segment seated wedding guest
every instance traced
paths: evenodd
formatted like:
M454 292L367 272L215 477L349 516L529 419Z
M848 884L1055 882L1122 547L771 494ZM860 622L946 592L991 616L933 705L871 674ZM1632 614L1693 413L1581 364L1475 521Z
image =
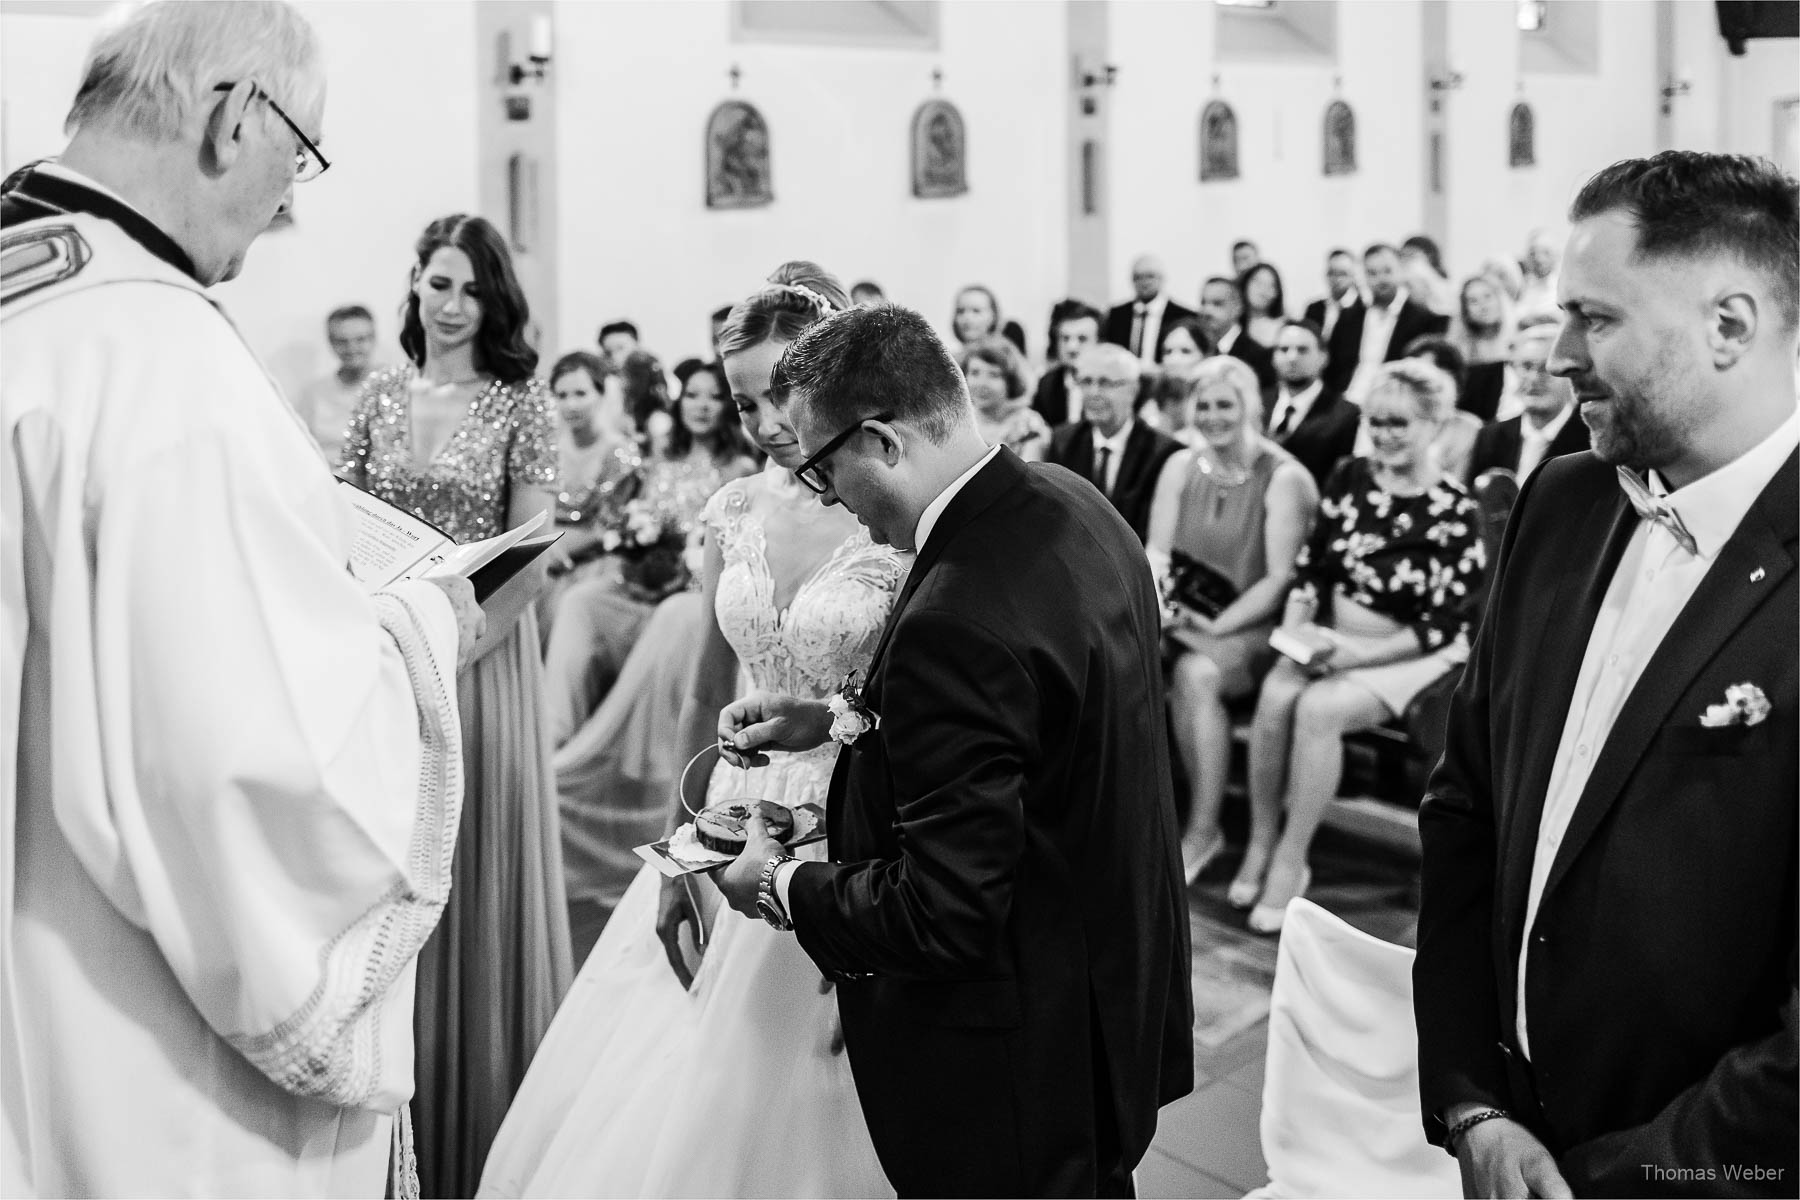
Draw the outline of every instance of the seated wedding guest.
M636 326L628 321L620 320L607 323L601 327L597 336L597 343L603 355L617 368L622 368L627 356L639 348L639 334Z
M1251 339L1265 347L1271 347L1287 315L1281 276L1272 264L1257 263L1237 279L1238 290L1244 301L1244 313L1241 322L1245 332Z
M1073 384L1075 364L1082 352L1098 342L1102 319L1098 310L1080 301L1064 300L1053 309L1050 336L1051 361L1037 385L1032 402L1033 408L1052 428L1081 418L1081 399Z
M294 406L324 453L327 461L335 466L340 457L344 434L361 388L372 370L376 335L373 317L365 306L353 304L334 309L326 319L327 341L339 364L333 372L306 385L299 393Z
M1446 336L1462 355L1465 363L1465 379L1459 391L1458 407L1485 422L1494 421L1505 380L1505 365L1509 355L1513 323L1508 299L1501 286L1488 276L1476 275L1465 280L1461 288L1458 309Z
M1319 329L1327 346L1338 320L1345 310L1359 305L1364 301L1355 257L1349 250L1338 248L1328 252L1325 275L1326 295L1306 306L1303 316Z
M1116 508L1142 541L1145 535L1156 480L1167 459L1179 449L1181 444L1134 418L1140 391L1141 361L1123 347L1104 343L1086 349L1077 360L1076 383L1083 399L1083 418L1054 430L1048 460L1086 477Z
M1521 483L1547 459L1588 449L1591 441L1588 428L1577 411L1574 389L1568 380L1550 374L1549 361L1560 326L1546 322L1521 331L1515 339L1511 365L1523 411L1519 416L1485 426L1477 436L1466 476L1471 482L1489 469L1499 468L1513 472Z
M863 280L853 285L850 295L852 303L859 306L875 306L886 303L885 292L878 283L868 280ZM730 309L728 305L725 311L729 313Z
M1211 340L1217 354L1226 354L1239 359L1251 367L1265 396L1272 395L1275 383L1272 361L1268 347L1244 331L1245 306L1241 290L1235 280L1214 276L1203 285L1196 321Z
M1017 321L1003 318L997 298L992 290L984 285L975 284L966 286L957 293L953 309L952 329L958 345L965 345L989 336L1003 336L1023 354L1026 350L1024 332Z
M1562 313L1557 294L1558 268L1560 249L1556 235L1550 229L1538 228L1530 233L1521 263L1524 279L1514 310L1519 321L1535 316L1547 316L1560 320Z
M1427 335L1416 339L1406 348L1406 358L1428 362L1448 376L1452 384L1450 409L1443 419L1432 449L1440 468L1461 481L1469 478L1468 466L1475 442L1483 424L1477 416L1462 409L1461 398L1466 384L1468 368L1461 351L1445 336ZM1367 454L1371 444L1366 428L1359 437L1358 454Z
M989 445L1004 445L1027 461L1042 461L1047 454L1050 430L1043 417L1031 407L1028 397L1031 382L1023 356L1005 339L990 337L961 347L956 356L975 407L977 428Z
M660 360L652 353L638 348L626 353L622 360L614 360L622 382L625 414L650 450L659 450L675 425L669 410L668 382Z
M1400 251L1401 271L1410 295L1433 313L1444 318L1453 315L1456 309L1456 294L1444 268L1441 251L1434 239L1424 235L1415 235L1403 241Z
M1344 313L1327 341L1328 359L1325 376L1328 386L1359 402L1377 366L1405 357L1405 348L1416 338L1429 333L1442 333L1448 326L1448 318L1435 314L1409 294L1402 280L1399 253L1392 246L1377 242L1364 252L1364 269L1367 288L1366 302Z
M1165 369L1185 370L1194 366L1216 352L1214 343L1195 319L1185 318L1171 324L1162 335L1162 342L1159 352L1159 361Z
M1168 364L1146 373L1141 383L1141 399L1137 417L1146 425L1173 438L1184 446L1195 446L1202 440L1192 425L1195 363Z
M1485 567L1479 508L1458 479L1437 468L1431 449L1438 427L1451 410L1453 386L1442 370L1410 359L1378 367L1364 405L1365 421L1375 435L1372 455L1343 462L1325 485L1319 519L1296 563L1296 583L1287 600L1281 628L1315 652L1305 666L1283 654L1269 673L1257 703L1249 756L1250 838L1243 863L1227 894L1231 905L1250 909L1249 928L1262 934L1280 931L1288 901L1306 892L1311 876L1307 863L1310 841L1341 780L1344 734L1380 725L1402 714L1414 695L1465 659L1473 598Z
M1101 341L1125 348L1147 365L1160 362L1162 332L1178 321L1194 318L1195 313L1169 298L1166 292L1166 273L1160 258L1146 254L1134 260L1131 267L1132 299L1110 308L1101 330Z
M1161 473L1152 502L1146 548L1157 580L1165 583L1166 637L1175 656L1168 701L1174 738L1190 791L1191 805L1181 848L1190 885L1225 846L1217 819L1231 760L1231 732L1225 702L1252 695L1274 656L1267 641L1291 582L1296 558L1316 516L1320 492L1305 468L1261 433L1261 396L1252 371L1238 360L1219 355L1193 368L1193 426L1200 440L1170 458ZM1182 572L1200 575L1214 586L1189 592L1201 603L1183 602Z
M607 569L568 588L560 600L545 654L546 727L552 749L559 749L592 716L615 682L655 605L691 583L692 543L700 511L723 483L750 473L756 468L744 447L726 391L722 368L708 363L689 376L663 449L645 454L634 490L601 537L610 550Z
M1797 722L1796 383L1800 185L1764 158L1668 151L1604 167L1579 190L1559 286L1566 313L1549 364L1580 396L1594 451L1548 462L1527 481L1505 536L1485 617L1448 715L1445 747L1418 814L1423 856L1414 998L1425 1135L1457 1158L1468 1196L1794 1196L1800 1161L1797 1121Z
M316 152L327 76L316 34L289 4L134 6L97 33L66 121L70 141L57 160L33 164L0 201L6 292L0 327L6 465L0 472L0 680L6 697L0 775L0 1190L6 1196L377 1196L400 1182L388 1170L392 1150L413 1148L403 1115L414 1090L414 959L443 911L463 807L456 672L471 657L483 618L465 580L409 580L371 594L346 569L353 529L343 492L209 287L239 273L254 241L328 163ZM69 256L26 291L16 270L48 245Z
M557 816L542 721L542 670L535 612L529 605L512 627L489 631L484 654L458 682L466 804L454 862L455 882L440 928L421 953L414 1021L419 1044L413 1118L419 1137L418 1167L424 1195L470 1195L507 1104L571 979ZM409 362L372 378L352 416L341 475L432 523L459 542L490 537L554 510L557 454L548 392L533 375L539 358L523 339L530 312L503 235L482 217L454 213L431 222L416 241L400 340Z
M1326 386L1322 378L1325 356L1318 328L1309 321L1286 321L1275 344L1273 360L1279 384L1276 403L1268 424L1269 437L1305 467L1320 487L1339 462L1354 452L1362 415L1360 407Z
M1517 303L1523 287L1524 277L1518 263L1508 256L1491 256L1483 261L1477 274L1492 281L1496 287L1500 288L1510 310Z
M1234 242L1231 251L1231 267L1233 278L1240 277L1262 261L1259 250L1255 243L1248 240L1239 240Z
M559 600L573 584L606 568L604 539L640 486L641 453L625 416L618 372L604 358L578 350L559 359L548 376L559 419L555 522L561 538L547 553L551 583L539 596L540 637L548 642Z

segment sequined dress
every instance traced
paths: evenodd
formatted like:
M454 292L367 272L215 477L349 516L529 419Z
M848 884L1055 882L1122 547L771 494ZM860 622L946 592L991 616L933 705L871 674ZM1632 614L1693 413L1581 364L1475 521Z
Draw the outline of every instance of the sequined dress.
M835 996L820 991L820 973L791 936L727 910L718 912L691 992L681 989L655 932L660 876L647 866L637 876L577 978L498 1137L480 1193L484 1196L891 1196L870 1141L845 1055L830 1050L837 1020ZM759 687L815 698L830 694L849 670L866 664L904 575L906 560L859 529L834 549L781 608L768 563L763 519L751 497L767 480L728 483L709 504L703 520L724 554L715 613L741 664L740 689ZM708 803L747 794L788 804L824 803L837 748L830 743L809 753L773 756L769 766L755 771L715 770L707 790ZM823 842L799 849L800 857L824 858Z
M541 673L535 615L528 609L510 635L458 678L465 765L465 800L453 865L451 895L440 924L420 955L416 999L416 1087L412 1107L422 1195L450 1197L472 1195L493 1136L570 981L566 911L548 746L540 722ZM557 469L551 416L541 382L493 383L477 397L443 449L421 470L413 461L409 386L417 373L407 366L377 374L367 383L350 421L340 474L377 495L430 521L461 542L503 532L513 488L551 486Z

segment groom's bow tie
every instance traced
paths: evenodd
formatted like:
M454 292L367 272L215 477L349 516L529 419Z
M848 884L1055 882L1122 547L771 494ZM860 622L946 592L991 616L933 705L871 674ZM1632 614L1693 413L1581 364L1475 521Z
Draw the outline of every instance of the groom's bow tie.
M1657 497L1633 471L1623 465L1616 468L1620 485L1640 518L1662 525L1671 535L1680 547L1692 555L1698 555L1697 541L1685 525L1676 509L1664 499Z

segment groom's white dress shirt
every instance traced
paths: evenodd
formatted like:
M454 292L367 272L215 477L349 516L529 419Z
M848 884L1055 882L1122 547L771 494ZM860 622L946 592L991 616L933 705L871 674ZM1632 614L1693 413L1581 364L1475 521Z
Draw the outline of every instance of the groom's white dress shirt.
M996 457L1001 448L997 446L990 449L969 468L955 479L926 506L918 521L913 539L914 553L923 548L941 516L955 496L984 468ZM773 881L774 890L784 913L791 917L791 907L789 903L789 890L793 873L801 865L797 862L787 862L779 867Z
M1521 1050L1530 1058L1525 987L1532 927L1559 847L1609 734L1642 672L1727 541L1800 440L1800 416L1792 415L1773 433L1730 464L1666 496L1697 543L1698 554L1689 554L1662 523L1640 520L1613 575L1585 651L1544 800L1529 886L1525 930L1519 953L1515 1029ZM1653 470L1647 480L1652 493L1666 494L1661 478Z

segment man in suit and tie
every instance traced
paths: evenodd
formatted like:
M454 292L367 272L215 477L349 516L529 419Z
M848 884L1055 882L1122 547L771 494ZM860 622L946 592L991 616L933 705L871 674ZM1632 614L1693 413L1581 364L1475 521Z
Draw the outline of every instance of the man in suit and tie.
M1133 262L1131 270L1134 299L1111 308L1101 330L1101 341L1124 347L1145 364L1161 362L1161 333L1179 320L1195 318L1194 312L1168 298L1165 292L1165 272L1161 261L1153 255L1143 255Z
M1345 311L1358 307L1364 302L1354 255L1347 249L1335 248L1328 255L1325 275L1327 294L1309 304L1304 311L1304 317L1318 327L1327 346L1338 322Z
M1363 255L1368 301L1342 313L1328 341L1329 358L1325 378L1328 386L1358 400L1372 371L1382 363L1405 358L1405 349L1416 337L1447 332L1448 320L1410 298L1401 282L1399 253L1393 246L1381 243L1371 245Z
M1146 535L1149 510L1159 472L1180 446L1178 442L1135 418L1134 411L1140 388L1141 364L1121 347L1103 344L1086 349L1077 361L1076 385L1082 399L1083 418L1055 429L1046 459L1086 477L1113 505L1142 542Z
M1071 306L1063 310L1051 333L1052 364L1039 381L1033 397L1033 407L1049 426L1055 427L1081 418L1081 398L1073 386L1076 361L1087 348L1098 343L1102 317L1096 308L1079 302L1068 302Z
M1594 450L1547 461L1526 482L1503 541L1486 617L1450 709L1445 752L1420 811L1423 889L1414 977L1423 1109L1429 1137L1459 1157L1467 1195L1794 1195L1800 1168L1796 1076L1797 869L1797 491L1797 192L1795 180L1760 158L1671 151L1602 169L1578 193L1558 292L1565 314L1549 366L1572 383Z
M1162 675L1158 594L1145 557L1119 517L1083 480L983 443L962 376L925 319L904 309L856 309L818 323L784 353L805 484L855 513L874 539L918 555L873 652L859 700L872 717L861 730L845 729L827 804L830 860L797 862L753 819L747 848L719 882L732 907L793 930L801 948L836 985L844 1040L875 1149L900 1196L1129 1196L1161 1106L1191 1090L1193 1049L1188 920L1164 727ZM823 745L835 721L825 702L757 693L725 708L718 731L731 753Z
M1216 352L1236 357L1252 368L1263 391L1266 409L1272 398L1276 381L1269 349L1251 337L1243 328L1244 300L1236 281L1215 276L1207 280L1202 287L1197 320L1203 331L1214 341Z
M1321 487L1339 460L1353 453L1362 415L1359 406L1325 387L1320 375L1326 361L1319 329L1309 321L1290 320L1283 325L1272 355L1279 386L1277 400L1271 411L1268 435L1304 465Z
M1470 460L1469 475L1471 482L1489 469L1501 468L1512 472L1522 481L1548 459L1589 449L1589 430L1576 411L1574 389L1568 380L1549 374L1549 358L1560 327L1554 323L1540 323L1522 330L1515 338L1510 364L1517 383L1515 392L1524 407L1520 415L1484 426L1477 434Z

